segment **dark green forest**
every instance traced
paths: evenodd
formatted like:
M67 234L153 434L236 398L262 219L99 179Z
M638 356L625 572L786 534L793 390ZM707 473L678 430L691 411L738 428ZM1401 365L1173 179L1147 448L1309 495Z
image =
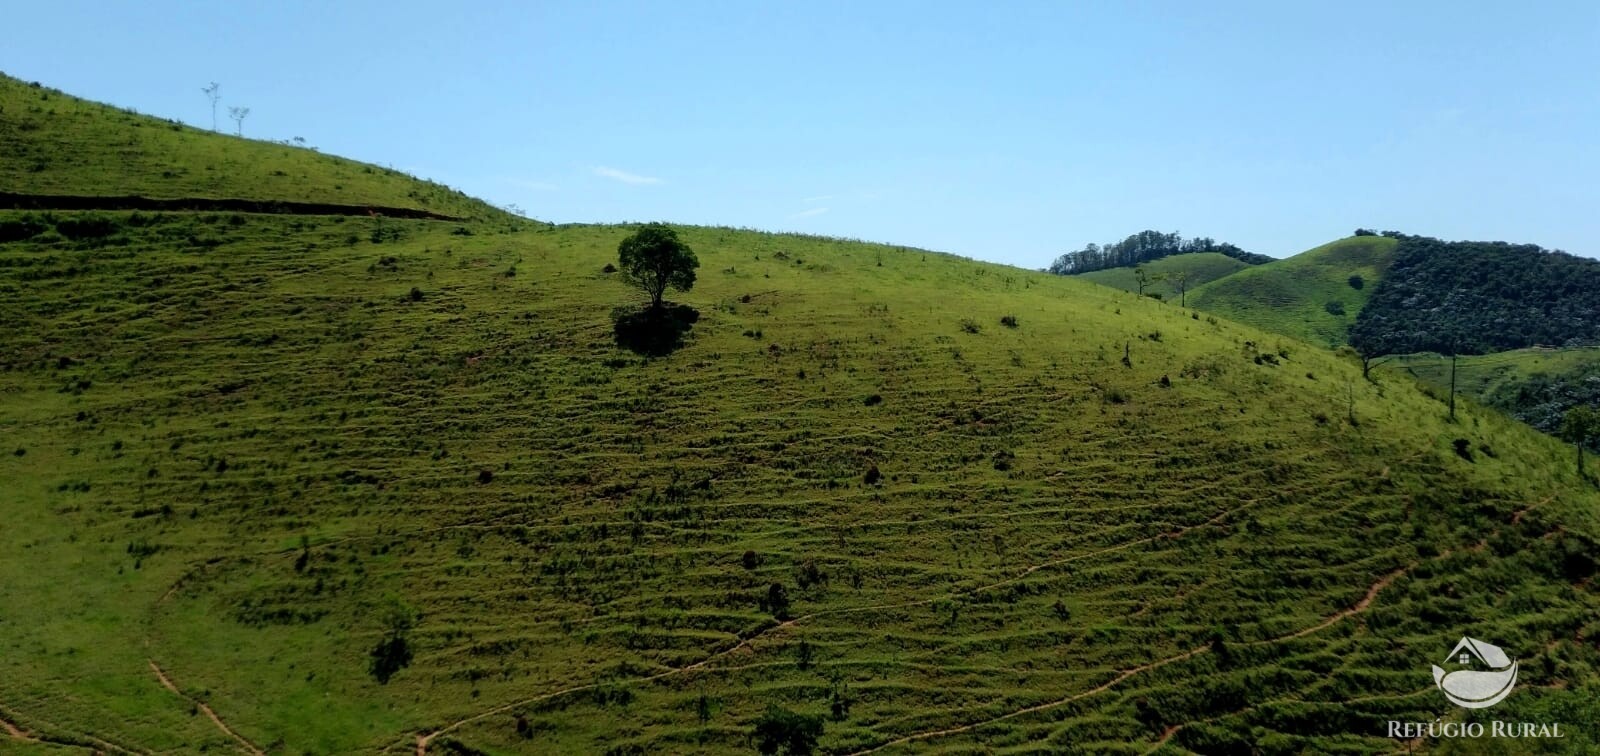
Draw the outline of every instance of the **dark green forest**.
M1073 275L1099 270L1131 266L1180 254L1214 252L1254 265L1264 264L1275 259L1266 255L1248 252L1230 243L1216 241L1208 237L1183 238L1178 232L1167 233L1145 230L1103 246L1091 243L1080 250L1062 254L1049 266L1048 271L1058 275Z
M1364 354L1397 354L1429 351L1447 354L1481 354L1535 346L1576 346L1600 342L1600 262L1529 244L1498 242L1445 242L1434 238L1386 232L1400 241L1393 264L1357 319L1350 333L1350 343Z

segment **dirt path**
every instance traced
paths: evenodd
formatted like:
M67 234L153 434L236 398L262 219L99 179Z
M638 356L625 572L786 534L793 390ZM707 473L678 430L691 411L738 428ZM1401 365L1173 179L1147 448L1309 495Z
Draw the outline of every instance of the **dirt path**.
M1029 566L1012 577L938 597L902 602L823 610L795 617L767 628L695 663L626 682L630 684L640 684L705 669L712 662L746 649L754 650L753 641L771 636L805 621L824 616L914 607L978 593L1016 583L1043 569L1126 549L1147 543L1178 538L1192 530L1212 525L1248 507L1251 503L1224 511L1203 522L1086 552ZM597 682L563 689L502 705L447 725L429 733L419 733L416 737L416 756L426 756L433 739L466 725L528 705L564 695L594 689ZM1178 660L1175 656L1129 672L1107 684L1107 688L1140 671ZM1059 705L1065 702L1055 702L1047 706ZM1017 716L1025 712L1018 712L1008 716ZM1190 655L1205 649L1196 649Z
M89 751L99 754L116 753L131 756L147 756L150 752L124 747L90 735L74 733L67 739L38 734L0 716L0 727L9 738L25 743L40 743Z
M7 735L13 739L25 742L40 742L37 738L32 737L28 732L23 730L11 722L0 717L0 729L4 729Z
M208 705L181 692L152 658L148 664L157 677L162 686L174 694L189 701L201 711L223 732L237 741L248 751L256 756L265 756L264 752L228 726Z
M908 743L963 733L1029 714L1059 707L1108 690L1137 674L1188 659L1210 650L1210 646L1201 646L1179 654L1151 662L1122 672L1107 682L1095 688L1060 699L1027 707L990 719L959 726L916 733L898 738L870 748L854 752L851 756L861 756ZM1261 644L1274 643L1303 637L1327 628L1342 620L1367 610L1380 592L1416 565L1412 564L1384 576L1374 583L1357 603L1330 616L1317 624L1278 638L1257 642ZM1173 729L1166 737L1176 733Z

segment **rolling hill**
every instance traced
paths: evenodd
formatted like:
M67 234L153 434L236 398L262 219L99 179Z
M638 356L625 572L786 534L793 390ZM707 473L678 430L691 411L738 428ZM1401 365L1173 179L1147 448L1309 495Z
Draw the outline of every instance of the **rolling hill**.
M1481 355L1462 356L1457 361L1456 391L1482 403L1502 410L1543 432L1554 434L1558 432L1565 414L1572 407L1582 405L1600 407L1600 347L1563 349L1531 348ZM1437 395L1447 395L1450 387L1451 358L1435 353L1421 353L1394 357L1384 368L1404 373L1424 383Z
M252 753L751 753L758 731L814 732L817 751L1394 752L1386 722L1465 718L1434 689L1429 670L1464 635L1493 640L1522 663L1521 682L1495 719L1563 722L1569 753L1597 747L1600 598L1594 591L1600 494L1580 478L1562 444L1470 404L1456 423L1408 380L1361 381L1358 368L1332 353L1091 283L901 247L717 228L678 227L700 259L699 281L674 300L699 312L679 350L649 357L619 347L613 317L641 297L605 269L633 227L515 224L458 209L465 222L298 213L0 210L0 320L0 517L0 742L19 748ZM86 115L9 133L0 176L32 175L29 192L185 196L199 186L145 171L130 190L61 152L80 131L160 153L127 157L135 165L189 164L245 141L170 129L193 142L143 140L160 122L78 104ZM341 203L387 204L429 189L358 169ZM238 171L343 170L286 146L254 145Z
M227 136L73 97L41 85L26 83L0 73L0 177L0 194L30 196L182 198L318 203L418 210L456 217L510 222L513 217L486 203L439 184L421 181L395 170L269 142Z
M1345 344L1355 320L1393 260L1397 240L1381 236L1355 236L1330 243L1285 259L1248 269L1190 291L1190 306L1320 346L1335 347ZM1353 282L1352 276L1360 276L1359 286Z
M1167 257L1145 264L1141 267L1156 281L1145 288L1146 293L1157 293L1166 301L1181 302L1184 296L1175 278L1182 274L1188 274L1188 291L1192 292L1201 285L1217 280L1252 266L1235 258L1217 253L1190 253ZM1076 277L1127 291L1137 291L1139 287L1134 268L1122 267L1080 274Z

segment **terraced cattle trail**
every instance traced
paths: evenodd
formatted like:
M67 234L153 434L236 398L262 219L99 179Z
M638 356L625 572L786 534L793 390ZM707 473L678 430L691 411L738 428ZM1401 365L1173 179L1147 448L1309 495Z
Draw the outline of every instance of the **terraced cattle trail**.
M151 669L155 674L163 687L194 705L202 712L223 732L237 741L248 751L256 756L265 756L264 752L238 733L229 727L208 705L181 692L153 659L148 662Z

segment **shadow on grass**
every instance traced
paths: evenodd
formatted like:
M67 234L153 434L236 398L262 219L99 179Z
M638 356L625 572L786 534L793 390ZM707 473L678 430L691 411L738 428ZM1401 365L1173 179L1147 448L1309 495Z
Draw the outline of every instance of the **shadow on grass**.
M644 356L664 356L684 346L684 337L699 317L699 312L691 306L666 303L660 309L647 306L642 308L622 307L613 311L615 343L620 347Z

